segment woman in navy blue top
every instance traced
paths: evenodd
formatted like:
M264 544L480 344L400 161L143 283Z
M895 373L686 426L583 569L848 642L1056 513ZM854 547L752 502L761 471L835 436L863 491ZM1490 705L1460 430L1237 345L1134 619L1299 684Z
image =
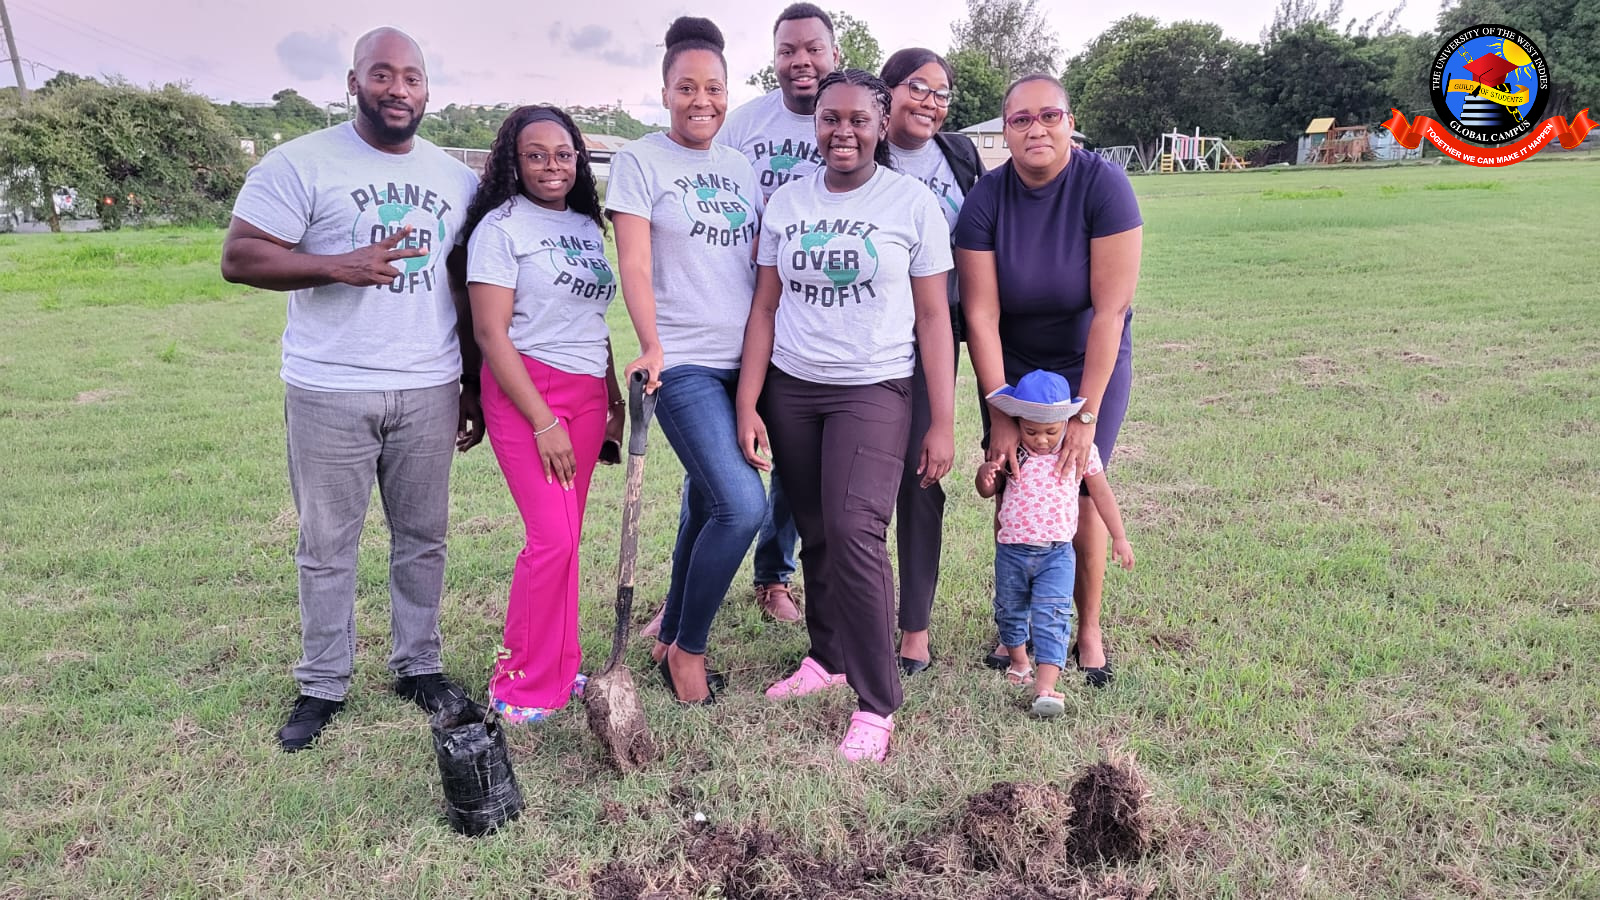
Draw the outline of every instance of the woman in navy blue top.
M1091 442L1108 464L1128 402L1131 379L1131 305L1139 273L1143 222L1126 174L1097 155L1072 149L1073 120L1065 88L1051 76L1033 74L1012 84L1003 101L1004 136L1012 159L979 180L963 205L954 237L967 341L981 391L985 395L1036 368L1060 373L1087 402L1067 427L1061 467L1085 471ZM1074 597L1080 624L1073 649L1089 684L1104 687L1113 673L1101 639L1099 612L1106 561L1107 532L1089 497L1081 496ZM1019 429L1013 418L990 415L985 405L987 455L1015 472Z

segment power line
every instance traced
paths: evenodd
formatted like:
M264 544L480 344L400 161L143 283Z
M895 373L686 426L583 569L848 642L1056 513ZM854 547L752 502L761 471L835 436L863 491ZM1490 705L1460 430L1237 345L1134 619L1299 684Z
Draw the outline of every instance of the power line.
M47 22L107 48L131 55L148 64L164 67L175 66L185 70L192 76L221 81L240 89L251 89L246 84L206 67L199 67L174 57L148 48L115 34L103 30L90 23L72 17L57 10L42 9L31 4L17 0L16 6Z
M22 69L22 60L16 46L15 33L5 5L5 0L0 0L0 27L4 28L6 44L13 67L20 101L22 105L27 106L29 95Z

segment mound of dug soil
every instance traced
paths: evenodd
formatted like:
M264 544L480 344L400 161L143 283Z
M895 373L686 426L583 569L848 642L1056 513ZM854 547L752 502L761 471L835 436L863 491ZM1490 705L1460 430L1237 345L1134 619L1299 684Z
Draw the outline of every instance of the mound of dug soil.
M1104 861L1133 861L1144 855L1151 847L1150 815L1145 807L1149 794L1146 782L1130 761L1096 763L1088 767L1076 778L1069 791L1071 812L1067 819L1068 829L1067 849L1070 861L1079 866Z
M1083 770L1065 791L1051 784L1000 782L970 797L948 824L912 839L886 857L869 852L851 859L829 860L799 850L795 844L759 827L737 832L720 825L694 825L687 828L679 855L667 853L655 864L637 869L615 861L594 872L589 885L598 900L659 900L710 895L736 900L806 900L810 898L913 898L960 895L983 900L1146 900L1154 885L1131 882L1118 873L1079 867L1136 860L1151 850L1151 830L1146 783L1131 761L1100 762Z
M591 876L590 887L596 900L660 900L704 896L709 888L713 895L738 900L803 900L820 897L881 896L883 891L869 892L869 887L884 876L882 864L860 859L832 862L796 850L773 833L757 828L737 833L720 825L698 825L689 827L682 846L682 862L668 856L647 869L636 869L615 861L602 867Z
M966 846L972 867L979 871L1002 871L1022 877L1045 877L1061 867L1065 850L1068 816L1072 810L1067 795L1054 786L1002 781L969 798L956 829Z

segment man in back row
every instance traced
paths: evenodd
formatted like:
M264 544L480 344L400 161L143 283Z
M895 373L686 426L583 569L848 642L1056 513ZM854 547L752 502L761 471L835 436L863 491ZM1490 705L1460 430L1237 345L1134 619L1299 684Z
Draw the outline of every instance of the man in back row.
M360 112L354 120L291 141L270 152L251 170L235 206L223 251L222 274L226 280L290 294L282 357L290 487L300 520L297 551L303 655L294 670L300 695L278 738L286 753L308 747L342 707L354 667L356 568L360 536L375 478L391 535L389 576L394 692L431 712L465 694L442 674L439 616L445 569L449 479L453 452L469 450L484 436L477 381L479 355L472 337L460 229L478 180L472 170L416 135L428 98L427 73L419 45L401 31L382 27L359 38L347 80Z
M715 140L743 152L757 171L765 200L784 183L810 175L823 164L823 154L817 143L814 117L819 81L839 67L842 59L830 15L812 3L792 3L780 13L774 26L774 71L780 87L730 112ZM793 622L801 620L788 586L796 567L795 555L798 533L776 469L772 470L767 517L759 534L754 557L754 576L757 599L764 611L780 621Z

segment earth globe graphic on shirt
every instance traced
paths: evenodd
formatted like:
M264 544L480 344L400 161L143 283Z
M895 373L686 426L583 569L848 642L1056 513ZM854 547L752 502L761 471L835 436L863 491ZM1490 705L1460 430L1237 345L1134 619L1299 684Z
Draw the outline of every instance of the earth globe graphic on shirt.
M776 154L769 158L769 167L772 172L785 172L792 169L801 162L800 158L787 154Z
M576 247L570 248L550 247L544 253L550 273L557 276L574 268L580 268L587 271L594 284L602 288L611 284L615 277L607 261L586 256L582 250Z
M750 220L750 204L744 197L732 190L710 187L698 187L683 195L685 212L691 220L709 228L732 231L736 231Z
M827 251L820 258L823 263L819 266L836 288L847 287L861 281L871 281L876 274L879 260L877 249L869 237L860 237L823 231L813 231L803 235L801 239L802 252Z
M413 232L402 242L401 247L423 247L429 251L426 255L395 260L391 264L404 275L424 270L430 266L433 248L450 245L445 224L441 218L409 204L385 203L365 210L358 216L352 232L352 248L356 249L382 240L409 226Z

